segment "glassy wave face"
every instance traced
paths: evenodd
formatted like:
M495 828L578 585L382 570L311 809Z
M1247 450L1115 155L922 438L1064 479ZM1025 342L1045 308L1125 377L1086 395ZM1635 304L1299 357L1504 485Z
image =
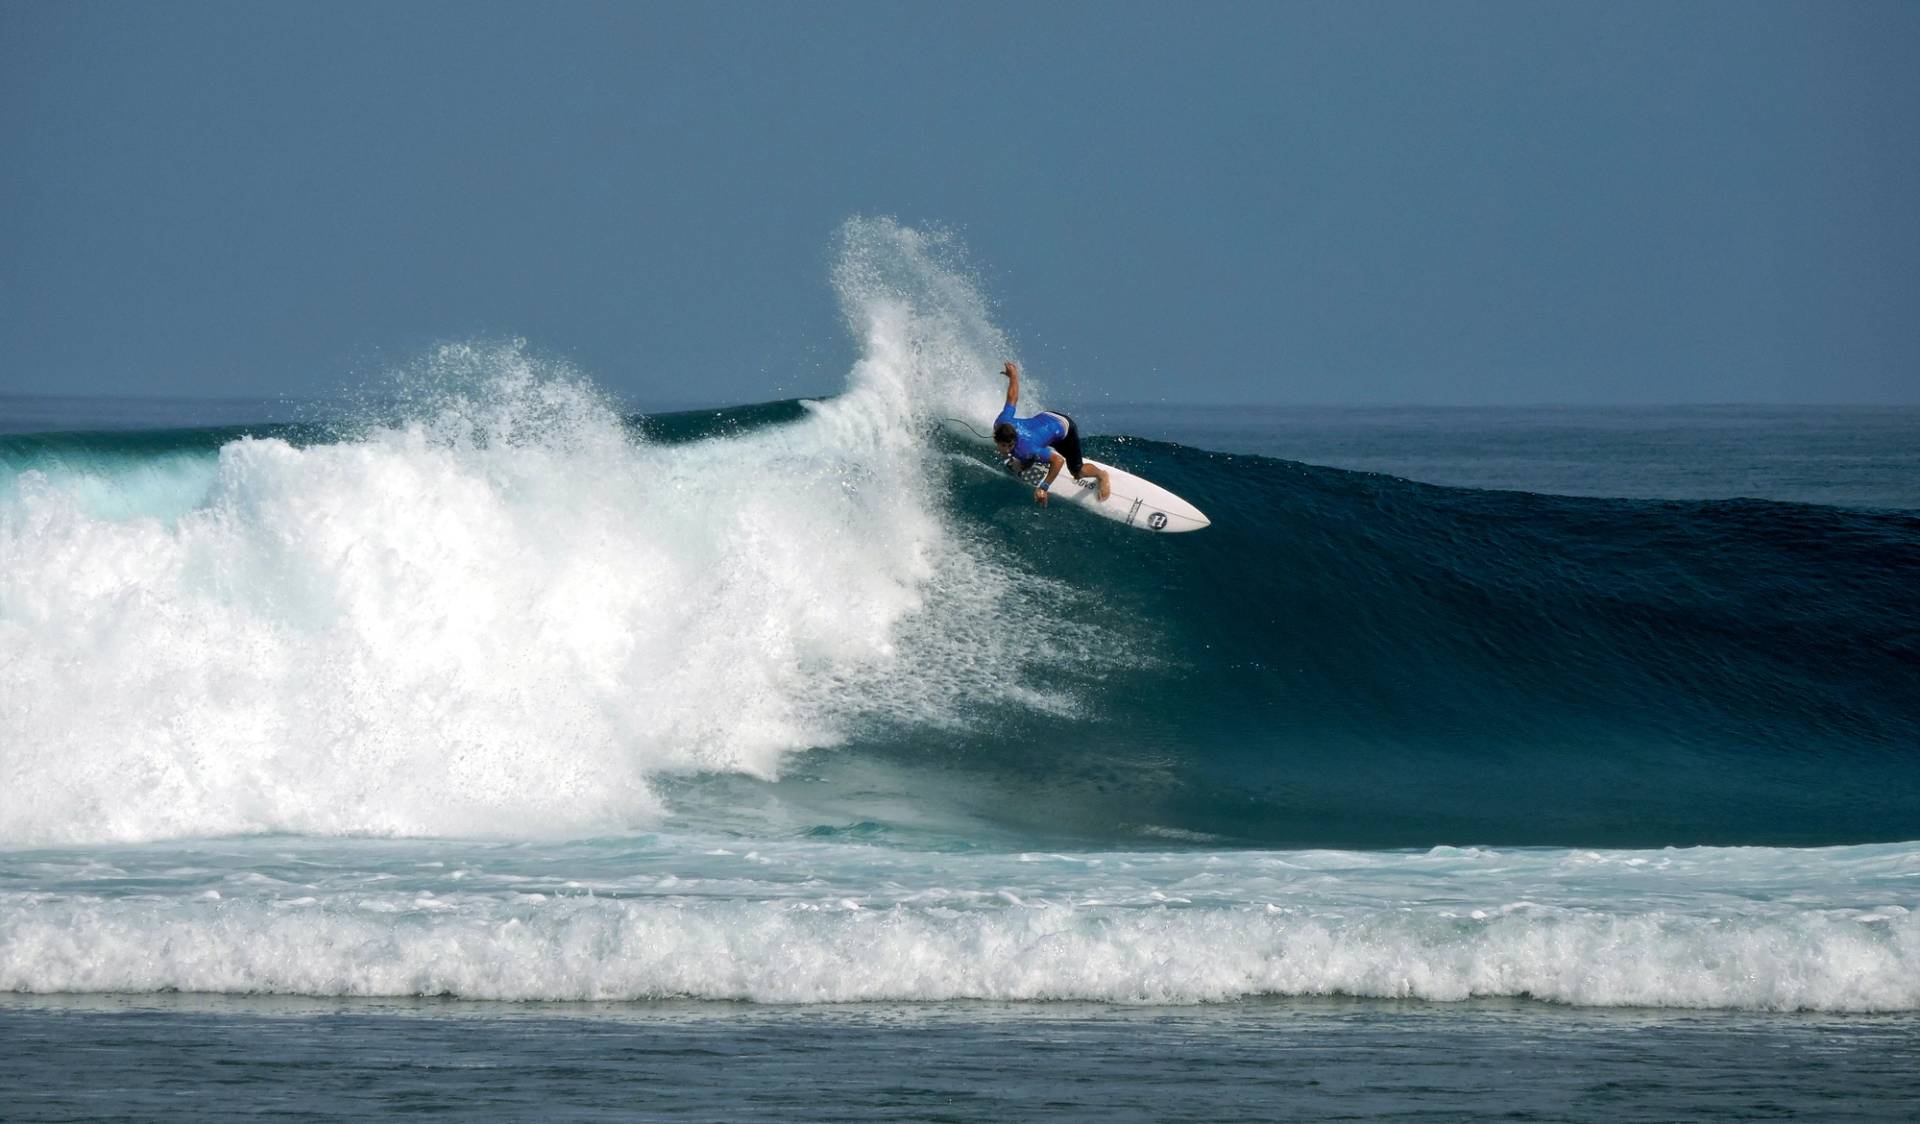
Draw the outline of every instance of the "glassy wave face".
M581 374L514 344L448 346L421 360L354 418L322 424L0 435L0 989L588 999L1221 1001L1256 995L1519 996L1576 1004L1866 1011L1920 1009L1920 515L1759 501L1614 500L1454 488L1116 434L1091 435L1087 450L1172 488L1214 518L1208 531L1164 538L1070 510L1040 510L949 418L983 425L1000 407L999 361L1011 353L950 243L881 220L846 228L834 280L863 355L835 398L625 417ZM1029 376L1024 408L1046 407L1046 387Z

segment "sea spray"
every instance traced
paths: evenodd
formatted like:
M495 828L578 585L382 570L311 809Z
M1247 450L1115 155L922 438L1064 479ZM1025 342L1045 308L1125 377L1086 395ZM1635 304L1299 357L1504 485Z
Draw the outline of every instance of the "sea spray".
M989 393L999 342L961 278L942 275L919 234L885 223L849 227L840 293L864 346L845 391L792 424L677 446L642 442L582 375L516 344L444 346L398 378L385 415L363 419L345 439L298 445L279 437L233 439L210 457L200 496L183 512L176 487L142 512L139 480L114 505L99 495L128 481L87 471L20 472L0 505L0 738L0 842L35 844L266 832L389 835L563 835L634 828L660 811L649 778L664 772L734 772L773 778L787 753L838 743L862 716L901 726L950 724L962 702L1002 699L1059 711L1066 696L1028 690L1012 672L1040 658L995 623L1056 586L967 544L935 500L924 420ZM902 304L902 293L945 292L937 309Z

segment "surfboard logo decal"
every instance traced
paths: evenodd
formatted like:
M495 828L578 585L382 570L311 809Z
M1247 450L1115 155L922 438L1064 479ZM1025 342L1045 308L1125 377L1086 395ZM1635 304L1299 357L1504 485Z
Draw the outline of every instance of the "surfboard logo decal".
M1167 514L1160 512L1152 512L1149 517L1147 523L1150 528L1157 531L1164 529L1168 521Z

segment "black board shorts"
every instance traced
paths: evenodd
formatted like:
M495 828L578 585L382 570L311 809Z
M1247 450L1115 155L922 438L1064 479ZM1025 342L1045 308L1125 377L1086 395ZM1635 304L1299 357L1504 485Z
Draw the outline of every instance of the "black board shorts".
M1072 417L1058 411L1047 411L1066 421L1066 434L1051 447L1062 455L1072 476L1077 478L1081 475L1083 467L1083 458L1077 425Z

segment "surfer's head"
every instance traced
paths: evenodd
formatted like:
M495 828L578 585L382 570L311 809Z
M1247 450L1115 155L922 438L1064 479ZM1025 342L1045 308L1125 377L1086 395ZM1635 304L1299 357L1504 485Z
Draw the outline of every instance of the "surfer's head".
M1010 452L1016 440L1017 434L1013 424L1006 422L998 422L993 429L993 439L1002 454Z

